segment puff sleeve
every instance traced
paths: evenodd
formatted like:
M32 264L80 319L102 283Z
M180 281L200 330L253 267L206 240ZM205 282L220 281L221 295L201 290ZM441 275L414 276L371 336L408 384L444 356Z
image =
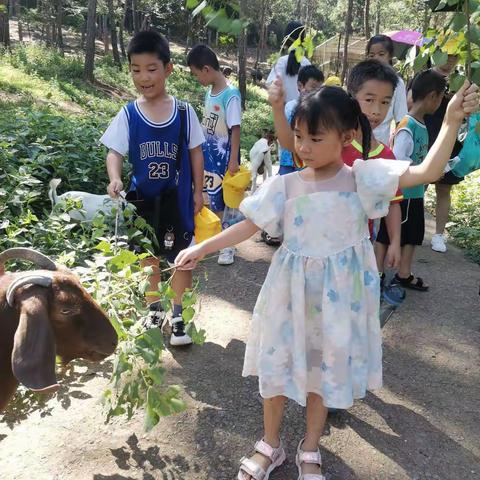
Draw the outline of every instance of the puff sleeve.
M388 212L390 202L396 195L399 182L399 178L408 168L411 162L399 160L373 159L368 161L360 160L356 160L353 166L353 170L357 188L357 192L364 209L370 219L380 218L386 216Z
M239 208L243 215L250 220L261 229L266 231L271 237L277 237L283 235L283 219L286 199L284 178L278 175L269 179L251 196L244 199Z

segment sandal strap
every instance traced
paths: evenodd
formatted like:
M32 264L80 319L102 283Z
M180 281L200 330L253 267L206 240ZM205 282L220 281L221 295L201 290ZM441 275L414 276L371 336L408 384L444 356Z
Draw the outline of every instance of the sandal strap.
M316 464L321 466L322 465L322 461L320 451L318 450L315 452L300 451L299 452L299 463Z
M275 448L270 445L262 439L255 444L255 451L270 459L271 463L275 463L283 451L283 447L281 441L279 447Z
M240 465L240 472L244 472L249 475L255 480L263 480L266 474L265 470L262 469L261 466L256 463L252 460L246 457L242 457Z

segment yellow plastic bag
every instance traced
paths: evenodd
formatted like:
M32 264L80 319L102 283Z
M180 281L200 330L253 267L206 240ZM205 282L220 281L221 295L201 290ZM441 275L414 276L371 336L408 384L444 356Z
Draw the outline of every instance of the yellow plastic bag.
M206 207L203 207L200 211L194 218L195 227L194 234L196 243L199 243L221 232L222 231L221 222L218 216Z
M223 180L223 197L226 205L231 208L238 208L244 197L244 193L251 181L251 173L244 165L240 165L239 170L232 176L229 171L227 171Z

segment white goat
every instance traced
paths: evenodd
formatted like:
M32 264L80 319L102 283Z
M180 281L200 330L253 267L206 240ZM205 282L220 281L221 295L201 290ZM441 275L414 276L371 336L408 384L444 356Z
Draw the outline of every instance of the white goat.
M267 177L272 177L272 167L271 150L273 146L273 142L270 142L268 138L260 138L253 146L250 151L249 154L251 164L252 188L251 190L253 194L257 187L256 182L258 173L263 174L264 182Z
M82 206L81 210L72 210L68 213L72 219L78 221L91 221L97 213L102 212L107 216L112 214L112 208L116 206L116 201L112 199L109 195L100 195L79 191L69 191L57 196L56 189L61 182L61 179L52 179L49 183L49 190L48 194L53 207L60 201L64 201L68 199L79 200L82 202ZM121 197L125 197L125 192L121 192ZM119 205L125 202L125 200L121 199Z

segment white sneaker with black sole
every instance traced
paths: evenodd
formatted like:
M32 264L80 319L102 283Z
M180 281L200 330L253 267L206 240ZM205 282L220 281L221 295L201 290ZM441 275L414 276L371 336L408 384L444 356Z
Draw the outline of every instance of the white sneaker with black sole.
M185 324L181 316L170 318L169 322L171 326L172 330L170 341L170 345L175 346L180 346L189 345L193 343L191 338L185 331Z
M220 254L218 258L218 264L223 266L230 265L234 263L235 248L228 247L221 250L220 249Z

